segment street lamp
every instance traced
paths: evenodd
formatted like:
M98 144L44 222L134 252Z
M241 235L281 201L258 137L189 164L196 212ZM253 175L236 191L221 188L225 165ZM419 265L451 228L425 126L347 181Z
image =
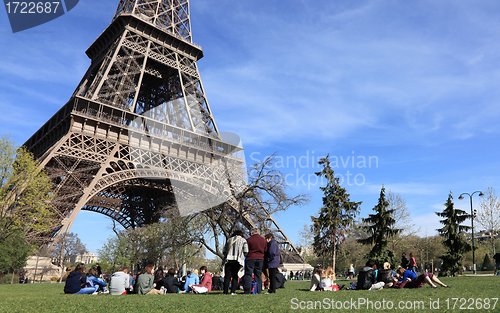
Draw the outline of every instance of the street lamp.
M479 193L480 198L481 197L485 195L480 191L476 191L471 194L467 193L462 193L459 197L458 199L460 200L464 199L463 196L465 194L469 196L470 198L471 214L471 218L472 238L472 245L473 263L473 273L476 274L476 266L475 257L474 238L474 223L475 211L473 211L472 197L475 193Z

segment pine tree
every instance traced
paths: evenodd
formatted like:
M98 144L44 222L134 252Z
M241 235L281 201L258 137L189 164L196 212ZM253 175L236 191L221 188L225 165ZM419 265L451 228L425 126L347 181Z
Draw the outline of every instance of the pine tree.
M394 209L387 209L389 204L385 198L385 188L383 185L382 187L378 203L373 209L377 214L370 214L368 218L363 218L363 221L369 225L363 227L363 230L367 231L370 236L364 239L358 239L358 242L367 245L373 244L371 251L366 256L369 260L373 260L376 264L380 266L386 261L390 263L394 266L397 262L393 252L388 247L388 242L389 238L394 236L403 230L393 228L396 222L394 218Z
M494 265L491 260L488 254L486 252L481 269L483 271L490 271L494 270Z
M453 198L451 192L445 205L446 207L442 213L435 212L437 215L445 219L439 221L445 226L442 228L437 230L443 238L442 244L447 248L447 252L441 258L443 262L440 272L440 276L455 276L462 273L463 269L462 261L464 253L471 251L471 246L469 245L461 234L471 228L468 226L459 225L471 217L465 211L454 208Z
M321 172L316 172L316 175L327 179L327 185L319 189L324 192L323 201L323 205L320 209L318 217L311 216L313 224L310 228L314 235L314 240L313 245L315 253L322 255L332 253L332 266L335 270L335 265L336 253L338 246L344 243L348 228L352 223L359 210L359 206L362 202L351 202L345 189L340 186L339 179L335 177L330 165L329 155L317 162L324 167Z

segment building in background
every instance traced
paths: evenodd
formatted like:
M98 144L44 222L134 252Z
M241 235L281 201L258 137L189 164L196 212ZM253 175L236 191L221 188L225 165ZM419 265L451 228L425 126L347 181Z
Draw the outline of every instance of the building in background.
M70 263L78 263L76 262L87 264L96 263L97 261L97 256L95 252L87 252L86 254L74 256L70 258Z

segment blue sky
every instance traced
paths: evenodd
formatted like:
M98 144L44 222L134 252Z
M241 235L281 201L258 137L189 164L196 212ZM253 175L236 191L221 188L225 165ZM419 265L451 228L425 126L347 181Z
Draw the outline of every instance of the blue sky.
M203 47L205 56L198 64L205 90L219 130L241 135L247 161L260 160L276 151L287 161L280 169L287 175L291 193L310 193L311 202L305 207L293 208L276 216L277 221L294 243L298 240L298 232L321 207L321 194L313 173L319 169L313 162L328 153L340 161L334 172L341 175L353 201L363 201L360 217L366 217L377 202L381 186L401 195L406 201L414 222L422 229L421 235L433 235L440 224L434 212L442 210L449 192L453 192L457 207L469 210L469 201L458 199L459 193L498 187L499 181L498 145L500 102L500 3L488 1L365 1L290 0L286 2L273 0L191 0L191 22L194 42ZM0 110L0 134L9 134L21 145L56 112L69 98L91 63L84 52L108 25L113 17L118 1L81 0L75 8L58 19L32 29L13 34L8 23L6 11L0 8ZM81 212L73 227L91 251L97 250L111 233L110 220L95 213ZM365 166L358 161L367 160Z

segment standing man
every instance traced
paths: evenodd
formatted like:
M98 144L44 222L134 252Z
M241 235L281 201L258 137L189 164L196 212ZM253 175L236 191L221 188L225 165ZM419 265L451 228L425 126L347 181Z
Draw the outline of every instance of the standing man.
M279 266L279 259L280 253L279 248L277 243L274 239L274 236L270 233L265 236L267 243L267 251L265 254L265 260L266 268L268 268L270 285L269 286L268 293L276 293L276 287L277 279L276 281L277 270Z
M402 253L401 263L401 267L406 268L404 269L408 269L409 260L408 259L405 252Z
M255 280L257 284L257 293L260 294L262 289L262 271L264 260L264 255L267 250L267 243L266 239L260 236L257 228L252 228L250 232L251 236L247 239L248 247L249 251L245 261L245 267L244 294L251 294L252 284L252 273L254 276Z
M100 278L102 274L102 271L100 266L99 263L96 263L96 268L98 276L98 277L95 278Z

